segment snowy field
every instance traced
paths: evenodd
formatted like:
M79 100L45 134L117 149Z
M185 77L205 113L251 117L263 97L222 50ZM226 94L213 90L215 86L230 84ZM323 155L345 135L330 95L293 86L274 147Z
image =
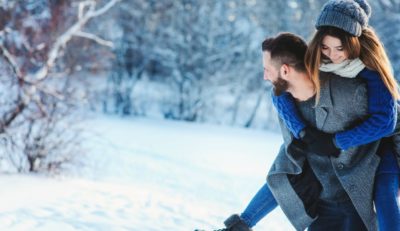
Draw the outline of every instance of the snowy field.
M265 181L265 177L282 141L280 135L267 132L227 127L144 119L108 117L102 116L90 120L86 125L91 134L85 143L88 153L79 164L60 176L51 177L39 175L16 175L4 174L0 175L0 230L92 230L189 231L199 228L207 230L222 228L222 221L231 214L241 212L258 189ZM279 208L255 226L254 230L284 231L293 229Z

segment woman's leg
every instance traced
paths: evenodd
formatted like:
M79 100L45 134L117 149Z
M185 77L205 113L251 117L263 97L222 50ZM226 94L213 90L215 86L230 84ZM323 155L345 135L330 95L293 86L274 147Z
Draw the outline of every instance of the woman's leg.
M398 204L399 177L400 171L399 167L391 149L386 147L385 147L382 154L382 159L378 168L375 180L375 186L374 200L377 213L379 229L381 231L387 231L391 230L400 231L400 212Z
M253 198L242 214L240 216L244 221L250 228L255 226L258 222L270 212L277 207L277 203L268 186L266 182Z
M378 219L379 230L383 231L392 230L400 231L400 213L399 211L397 194L399 187L399 175L391 173L383 173L376 176L375 185L375 203Z

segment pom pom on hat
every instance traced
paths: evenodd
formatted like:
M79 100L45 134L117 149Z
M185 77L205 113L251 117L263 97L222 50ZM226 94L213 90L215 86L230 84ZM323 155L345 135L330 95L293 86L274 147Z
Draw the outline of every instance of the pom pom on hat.
M360 5L360 6L364 11L368 17L368 19L371 15L371 8L367 1L365 0L353 0Z

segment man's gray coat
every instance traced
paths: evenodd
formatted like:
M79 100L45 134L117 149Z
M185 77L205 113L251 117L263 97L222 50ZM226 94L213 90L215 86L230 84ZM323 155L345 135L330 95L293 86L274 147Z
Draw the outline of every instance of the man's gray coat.
M366 85L361 78L350 79L338 77L329 73L321 73L321 92L320 101L315 108L315 118L310 120L310 115L305 115L309 110L300 110L307 122L309 124L324 132L334 133L348 129L367 117L367 94ZM372 231L377 230L377 226L376 215L373 208L373 189L375 173L380 159L376 154L379 144L379 140L371 143L342 151L338 158L330 157L330 161L333 167L335 173L359 214L367 228ZM267 176L267 182L274 196L281 208L293 225L298 230L304 230L311 224L314 219L307 214L302 201L295 191L288 178L287 174L299 174L303 171L302 167L306 158L304 156L293 153L288 148L293 141L293 136L281 121L281 125L284 142Z

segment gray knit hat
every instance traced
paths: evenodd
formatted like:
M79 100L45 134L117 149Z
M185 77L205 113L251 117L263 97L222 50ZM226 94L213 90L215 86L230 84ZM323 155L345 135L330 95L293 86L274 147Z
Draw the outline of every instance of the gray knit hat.
M361 34L363 29L367 27L369 18L371 14L371 8L366 0L330 0L324 5L315 25L318 30L322 26L331 26L336 27L345 31L355 36L359 37Z

